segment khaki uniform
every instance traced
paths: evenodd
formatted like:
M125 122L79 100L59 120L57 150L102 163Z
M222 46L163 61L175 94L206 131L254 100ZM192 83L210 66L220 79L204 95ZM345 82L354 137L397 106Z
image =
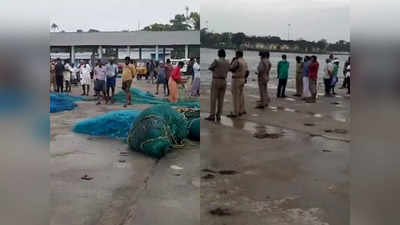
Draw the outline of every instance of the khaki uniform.
M245 109L244 93L245 77L246 73L248 70L248 66L244 59L243 58L239 58L232 63L230 68L233 73L232 77L231 88L232 95L233 99L233 114L237 116L246 112Z
M302 96L303 92L303 73L302 75L303 62L299 63L297 63L296 70L296 94L300 96Z
M258 82L260 97L259 106L268 106L270 99L268 95L268 89L269 73L271 68L271 64L269 60L270 59L265 59L261 61L260 62L257 69L258 71Z
M228 61L223 58L219 58L219 59L214 60L214 62L210 65L209 70L213 71L212 74L213 79L212 80L210 100L210 117L214 117L216 115L219 119L223 112L223 109L224 97L226 89L226 78L230 68L230 65ZM217 113L216 110L216 105L217 107Z

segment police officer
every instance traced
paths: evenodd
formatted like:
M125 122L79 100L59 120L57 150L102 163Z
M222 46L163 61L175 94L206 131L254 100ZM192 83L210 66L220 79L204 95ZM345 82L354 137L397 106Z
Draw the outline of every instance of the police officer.
M266 105L267 107L268 105L270 100L268 94L268 89L267 89L269 78L269 73L271 68L271 64L269 60L269 52L267 51L265 52L261 52L259 53L260 59L259 65L258 65L256 74L258 75L258 82L260 97L260 101L258 101L258 105L255 107L258 109L264 109Z
M248 68L248 66L246 62L243 58L243 51L239 50L236 52L236 56L232 62L230 66L230 70L233 74L232 75L231 89L233 100L233 112L227 116L233 118L246 114L245 108L244 95L244 86L246 82L246 79L249 73Z
M210 100L210 115L204 119L211 121L216 121L214 120L220 121L223 110L224 97L226 89L226 78L230 68L230 63L225 59L226 55L224 48L218 51L218 58L213 61L209 68L212 72L212 80ZM217 113L216 110L216 105L217 107Z

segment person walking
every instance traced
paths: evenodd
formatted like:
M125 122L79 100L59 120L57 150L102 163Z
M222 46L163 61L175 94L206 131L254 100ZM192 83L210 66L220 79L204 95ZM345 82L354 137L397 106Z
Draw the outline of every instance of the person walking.
M80 81L82 88L83 93L80 95L85 96L83 95L89 96L90 87L91 81L91 69L90 65L86 62L85 61L81 63L80 70L80 76L81 80Z
M132 63L131 65L131 61L130 57L125 57L125 64L123 68L122 77L122 90L125 92L126 96L126 101L123 107L127 107L127 105L131 105L132 103L131 95L130 90L132 83L133 80L137 74L135 66Z
M218 59L215 59L209 67L208 69L213 72L212 73L211 93L210 98L210 112L209 116L204 119L211 121L215 121L215 119L220 122L223 111L224 98L226 90L226 80L230 67L230 63L225 59L226 53L224 49L218 49Z
M294 94L294 96L299 97L301 97L303 93L303 76L302 72L303 64L303 58L299 56L297 56L296 59L296 94Z
M55 67L55 75L56 83L57 89L56 87L56 92L61 93L65 90L63 90L64 87L63 82L64 77L63 73L65 69L65 68L60 59L58 57Z
M258 109L264 109L266 105L267 107L268 105L270 100L268 94L268 89L269 73L271 68L271 64L269 60L269 52L267 51L265 52L259 52L260 60L259 64L257 68L257 72L256 73L258 77L258 83L259 89L260 99L256 107Z
M279 79L277 91L277 98L286 98L285 91L287 83L289 67L289 62L286 60L287 58L286 54L282 55L282 60L280 61L279 62L277 66L278 79Z
M233 100L233 112L226 116L233 118L246 114L245 108L244 91L244 86L246 82L246 76L247 78L249 72L248 70L248 66L246 62L243 58L243 51L239 50L238 50L235 57L232 62L230 67L230 71L234 74L232 76L231 89Z
M191 92L191 96L200 96L200 70L199 59L195 59L193 66L194 79L192 85Z
M114 102L115 89L116 83L116 79L118 72L118 68L116 64L115 65L114 60L109 60L109 62L106 66L106 92L109 102L112 103ZM111 96L110 93L110 89L111 91Z
M95 89L97 97L97 101L96 105L102 104L101 103L101 94L103 94L103 98L106 105L108 102L108 100L106 92L106 74L107 72L105 66L103 66L103 63L99 60L97 65L94 70L95 85Z
M308 78L309 72L309 66L311 62L311 60L309 56L305 56L302 70L303 78L303 98L301 99L306 100L311 96L309 86L309 76Z
M326 60L326 63L324 67L324 77L325 95L327 97L331 97L331 87L333 71L333 65L330 59L328 57Z
M317 84L318 74L319 64L315 55L314 54L311 58L311 62L309 66L309 86L311 94L311 97L306 101L309 103L314 103L316 102L317 90Z
M178 66L177 66L173 69L169 78L169 82L168 82L170 93L169 98L170 102L174 103L178 102L179 96L178 85L180 84L184 84L185 82L186 81L182 80L181 69L183 68L184 64L182 61L178 63Z
M64 67L65 69L63 73L63 78L65 82L65 92L71 92L71 75L72 69L69 63L66 60Z

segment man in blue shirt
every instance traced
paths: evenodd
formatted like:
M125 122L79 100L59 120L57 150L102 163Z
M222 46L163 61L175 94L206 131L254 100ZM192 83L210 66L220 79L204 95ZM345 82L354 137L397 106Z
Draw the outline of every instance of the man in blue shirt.
M305 56L304 61L302 72L303 74L303 98L301 99L305 100L311 96L311 94L309 88L309 79L308 75L309 71L309 66L311 63L311 58L309 56Z
M113 60L110 60L108 64L106 66L106 88L107 98L111 100L110 103L112 103L114 102L114 98L116 82L116 77L118 73L118 68L116 64L115 65ZM111 98L110 97L110 88L112 93Z

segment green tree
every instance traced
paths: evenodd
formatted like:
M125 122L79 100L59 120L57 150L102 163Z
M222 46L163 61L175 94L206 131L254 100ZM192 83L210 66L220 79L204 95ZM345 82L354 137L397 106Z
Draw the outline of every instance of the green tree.
M156 23L151 25L150 25L143 28L144 31L169 31L171 28L172 27L168 24L162 24Z
M241 48L239 47L244 43L246 39L246 35L242 32L238 32L240 33L234 33L232 36L232 42L237 48Z
M197 12L191 12L189 18L192 24L192 27L196 30L200 30L200 14Z
M174 19L170 20L171 26L171 30L176 31L182 31L189 30L191 27L191 25L187 24L186 21L186 17L182 14L178 14L176 15L175 15Z

